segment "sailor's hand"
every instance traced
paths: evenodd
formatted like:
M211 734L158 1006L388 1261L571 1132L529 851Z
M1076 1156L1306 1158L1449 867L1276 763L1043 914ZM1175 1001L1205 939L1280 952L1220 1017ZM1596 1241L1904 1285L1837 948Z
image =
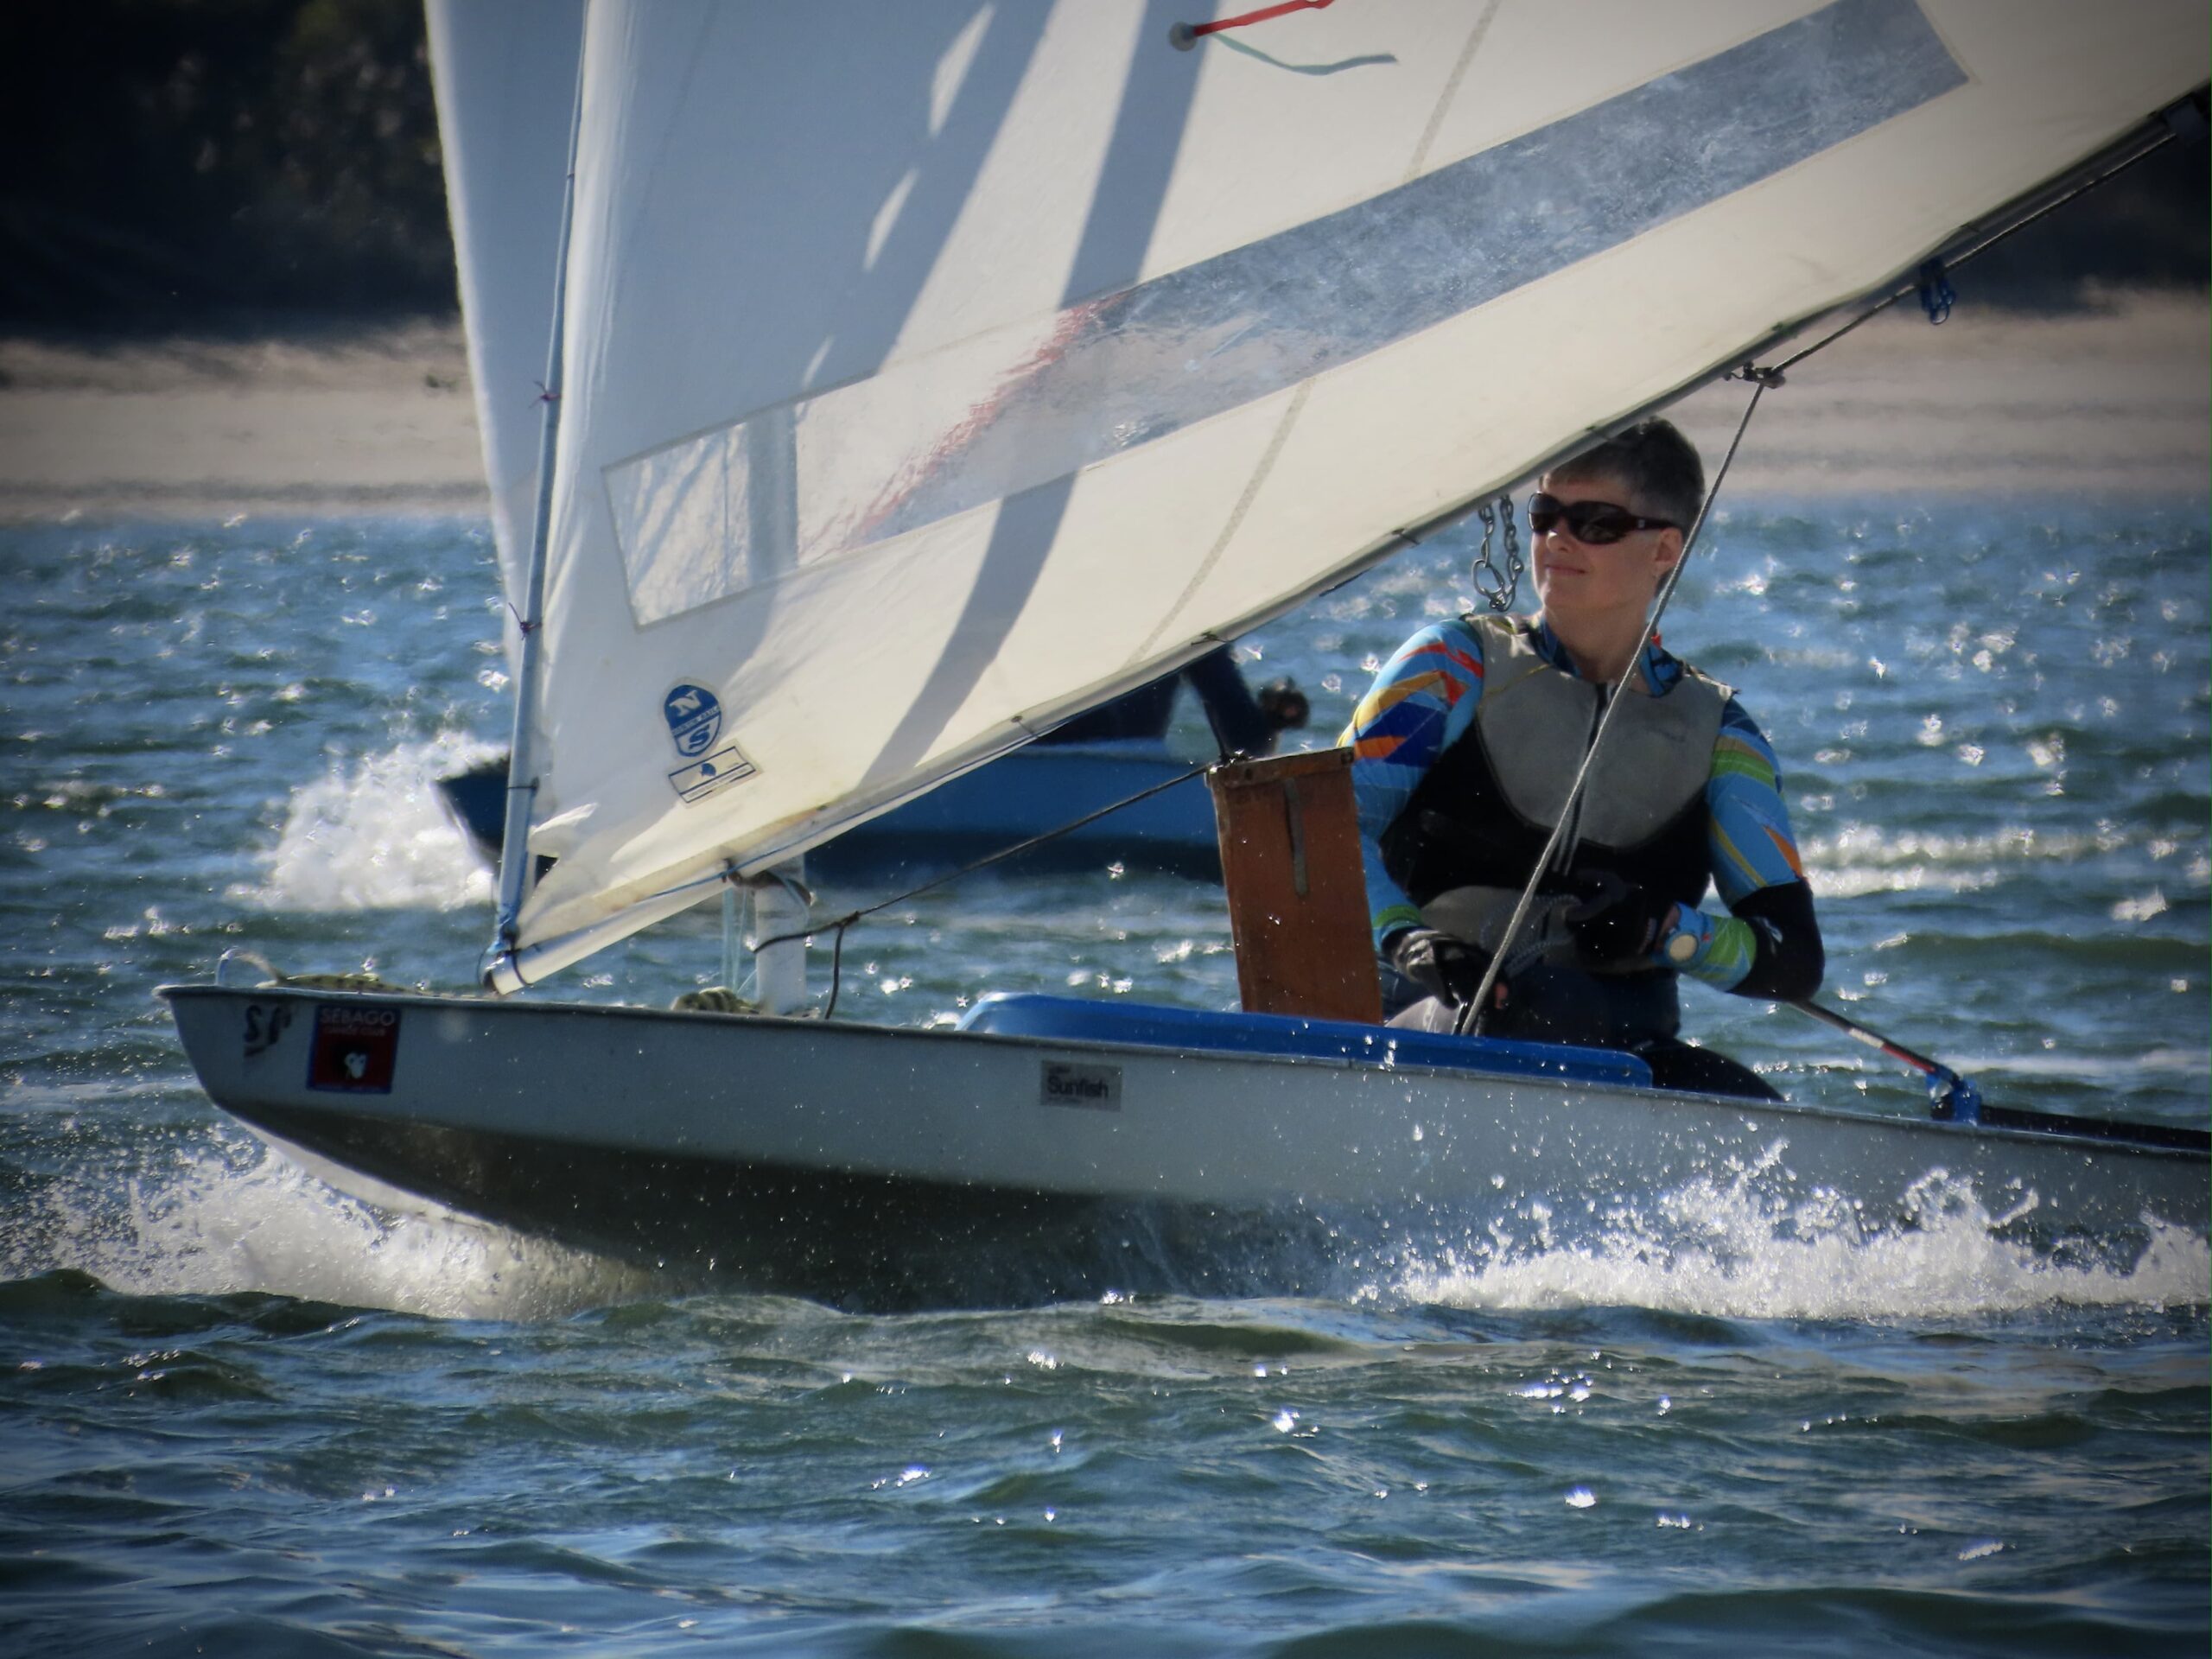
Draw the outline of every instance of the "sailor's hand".
M1653 955L1666 933L1676 907L1675 900L1610 872L1592 872L1573 877L1568 885L1579 901L1567 910L1562 919L1582 966L1593 971L1622 970L1650 964Z
M1451 935L1428 928L1409 928L1394 936L1388 944L1388 957L1397 971L1429 995L1453 1006L1465 1006L1475 998L1491 959L1487 953ZM1493 1006L1502 1009L1508 1002L1508 987L1502 977L1493 989Z
M1306 696L1290 678L1284 677L1262 685L1255 694L1255 700L1274 731L1305 728L1310 716L1310 703Z

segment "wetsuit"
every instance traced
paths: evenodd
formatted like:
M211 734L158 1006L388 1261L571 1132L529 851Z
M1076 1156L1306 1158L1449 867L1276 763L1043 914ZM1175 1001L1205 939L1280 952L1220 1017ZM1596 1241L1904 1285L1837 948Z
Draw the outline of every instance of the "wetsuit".
M1642 676L1655 695L1619 711L1566 843L1507 959L1508 1009L1484 1023L1490 1033L1629 1048L1645 1055L1662 1086L1769 1095L1772 1091L1734 1062L1677 1041L1677 974L1749 997L1798 998L1816 989L1823 963L1818 927L1787 817L1772 748L1729 690L1688 668L1654 643L1646 647ZM1347 729L1377 950L1411 926L1432 926L1494 950L1513 900L1533 869L1610 690L1581 681L1556 636L1541 622L1464 616L1416 632L1382 670ZM1558 929L1576 880L1605 871L1667 896L1681 906L1678 923L1630 972L1595 974L1575 963ZM1700 910L1709 884L1717 886L1727 914ZM1451 1011L1423 1008L1414 1017L1440 1024ZM1495 681L1492 709L1482 715L1486 683Z

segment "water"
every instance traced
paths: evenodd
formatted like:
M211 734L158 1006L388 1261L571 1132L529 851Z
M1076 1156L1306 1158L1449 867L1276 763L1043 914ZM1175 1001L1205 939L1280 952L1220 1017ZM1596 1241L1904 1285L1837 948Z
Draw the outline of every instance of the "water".
M196 1090L151 990L247 947L289 970L367 969L402 983L463 984L485 938L486 883L429 786L503 741L505 681L487 537L473 523L235 523L0 530L13 600L0 626L9 758L0 778L0 1647L34 1653L741 1652L876 1655L1520 1653L2202 1651L2208 1629L2207 1246L2163 1230L2141 1252L2041 1254L1938 1183L1918 1228L1870 1235L1790 1226L1726 1187L1669 1195L1678 1229L1443 1258L1367 1254L1335 1263L1326 1296L1112 1295L1095 1302L895 1314L847 1313L574 1254L458 1218L389 1215L330 1190L215 1113ZM2208 539L2202 501L2104 504L1745 504L1727 515L1677 599L1669 639L1743 693L1777 743L1829 939L1831 999L2021 1106L2201 1124L2208 1088ZM987 988L1077 989L1212 1007L1235 1001L1219 893L1190 880L1104 871L1030 881L986 878L897 906L849 941L840 1017L944 1023ZM1317 734L1335 730L1380 657L1465 589L1465 547L1437 547L1338 592L1249 643L1313 694ZM1812 1021L1692 992L1694 1027L1800 1095L1917 1111L1914 1083ZM565 993L657 1003L718 973L710 912L571 970Z

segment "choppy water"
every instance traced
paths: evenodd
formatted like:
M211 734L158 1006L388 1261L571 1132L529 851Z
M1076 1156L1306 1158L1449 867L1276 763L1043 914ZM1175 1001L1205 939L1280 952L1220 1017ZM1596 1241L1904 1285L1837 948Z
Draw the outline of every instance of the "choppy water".
M243 945L290 969L370 967L391 980L464 983L486 934L486 884L429 785L504 738L503 670L486 537L473 524L238 523L0 530L9 585L0 875L0 1648L30 1652L593 1652L1267 1654L2202 1651L2208 1628L2207 1247L2164 1232L2136 1259L2040 1255L1941 1190L1916 1230L1808 1236L1725 1189L1674 1196L1698 1225L1663 1246L1628 1236L1465 1258L1344 1262L1330 1298L1122 1297L1046 1307L864 1316L655 1275L460 1221L380 1215L274 1157L200 1096L150 990ZM1776 741L1824 910L1834 998L2020 1106L2202 1123L2208 1090L2208 537L2202 502L1736 508L1677 599L1669 640L1742 691ZM1077 988L1213 1007L1235 1000L1218 893L1182 879L1096 874L981 880L912 901L853 938L840 1016L942 1021L985 988ZM1380 657L1463 585L1464 549L1436 548L1329 597L1252 642L1314 694L1317 732L1334 730ZM1808 1020L1694 993L1694 1027L1801 1094L1916 1110L1912 1082ZM716 974L715 924L703 917L571 972L569 993L656 1002Z

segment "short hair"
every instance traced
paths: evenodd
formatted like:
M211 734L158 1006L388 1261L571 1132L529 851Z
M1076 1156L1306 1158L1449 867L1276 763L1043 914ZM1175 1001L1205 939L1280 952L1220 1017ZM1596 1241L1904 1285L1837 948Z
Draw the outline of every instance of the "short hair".
M1704 502L1704 474L1697 450L1671 422L1654 416L1634 424L1615 436L1548 470L1552 477L1585 481L1600 478L1622 483L1632 495L1631 505L1644 513L1672 522L1687 536Z

